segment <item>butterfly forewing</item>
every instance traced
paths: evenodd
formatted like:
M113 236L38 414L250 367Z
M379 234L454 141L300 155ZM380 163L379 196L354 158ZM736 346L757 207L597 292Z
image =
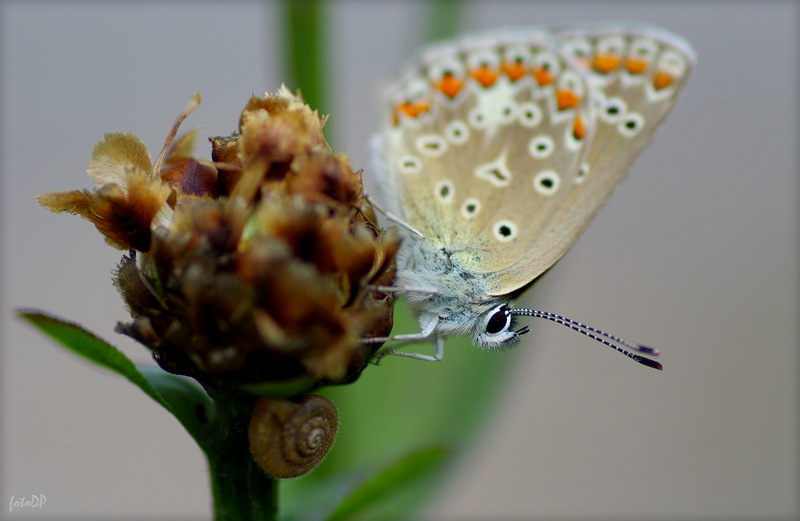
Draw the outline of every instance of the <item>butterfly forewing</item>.
M680 38L660 29L641 25L621 27L571 25L567 28L553 28L552 32L561 44L561 51L571 58L587 79L594 110L593 132L584 162L555 212L551 213L544 233L526 241L526 250L517 260L517 267L532 279L547 270L569 249L613 191L627 174L633 162L652 139L653 134L673 105L694 64L694 55L688 44ZM508 283L504 273L496 273L490 278L491 294L503 295L518 288Z
M514 289L530 282L530 262L520 262L548 230L577 179L593 131L588 76L562 55L544 32L526 30L508 30L437 47L424 53L422 61L389 96L390 127L384 136L385 168L393 178L402 217L438 246L447 248L465 271L491 278L499 275L502 287Z

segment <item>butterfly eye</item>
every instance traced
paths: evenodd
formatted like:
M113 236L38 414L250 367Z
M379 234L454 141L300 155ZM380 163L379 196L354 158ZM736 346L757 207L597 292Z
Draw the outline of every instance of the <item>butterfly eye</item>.
M501 306L492 314L486 326L486 333L491 334L497 334L505 330L510 325L511 315L507 306Z

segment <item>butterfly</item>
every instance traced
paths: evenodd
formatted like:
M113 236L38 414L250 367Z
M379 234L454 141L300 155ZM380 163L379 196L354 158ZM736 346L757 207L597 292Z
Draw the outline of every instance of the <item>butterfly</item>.
M383 352L427 360L442 360L444 338L455 335L470 336L480 348L499 349L515 345L529 327L516 328L516 316L530 316L551 320L581 332L650 367L661 369L662 365L640 354L657 356L658 350L622 339L554 313L512 306L515 300L566 253L625 176L679 96L697 58L685 39L650 24L613 22L557 25L539 28L501 28L426 47L416 62L386 94L384 130L370 142L384 213L399 225L404 238L399 254L395 287L382 289L404 294L419 323L421 332L374 340L431 340L436 343L436 356L390 350Z

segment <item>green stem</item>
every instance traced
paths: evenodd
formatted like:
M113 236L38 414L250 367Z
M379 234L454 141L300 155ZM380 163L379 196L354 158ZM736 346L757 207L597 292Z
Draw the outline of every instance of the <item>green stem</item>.
M461 28L464 17L463 0L429 0L427 12L425 17L427 21L425 27L425 31L422 36L425 42L436 41L451 38L457 34Z
M328 101L325 97L327 85L327 57L325 53L327 39L325 8L323 0L284 0L282 20L280 27L283 32L284 52L284 69L289 79L290 89L299 88L305 101L314 109L319 110L321 114L329 113Z
M210 437L204 447L209 463L209 469L213 501L214 521L268 521L277 519L277 499L278 489L277 480L270 477L256 464L250 452L248 438L248 426L255 403L254 397L238 395L214 395L215 417L211 419Z

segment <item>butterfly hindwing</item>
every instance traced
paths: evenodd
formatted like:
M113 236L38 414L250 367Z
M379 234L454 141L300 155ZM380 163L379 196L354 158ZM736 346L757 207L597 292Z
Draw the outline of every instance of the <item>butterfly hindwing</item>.
M586 156L574 181L556 211L549 216L548 233L527 242L528 248L517 260L519 269L533 278L544 272L565 254L625 176L636 158L650 142L655 131L672 107L691 71L695 58L690 46L681 38L656 27L640 24L623 26L593 25L573 25L549 29L561 44L561 51L572 59L588 80L594 112L593 132ZM491 276L492 295L503 295L518 288L506 284L503 272Z

